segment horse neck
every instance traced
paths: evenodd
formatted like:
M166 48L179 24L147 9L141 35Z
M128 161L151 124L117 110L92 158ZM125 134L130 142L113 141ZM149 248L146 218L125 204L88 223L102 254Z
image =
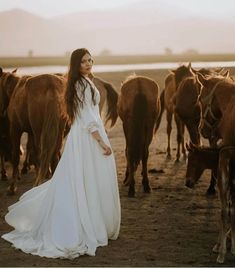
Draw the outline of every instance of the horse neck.
M20 77L12 75L12 78L11 83L9 87L6 87L6 94L8 97L10 99L12 95L16 88L16 86L20 80Z
M225 87L223 83L222 85L219 85L215 92L215 96L220 110L222 113L223 115L223 113L231 102L235 103L235 85L229 84L228 83L228 88Z

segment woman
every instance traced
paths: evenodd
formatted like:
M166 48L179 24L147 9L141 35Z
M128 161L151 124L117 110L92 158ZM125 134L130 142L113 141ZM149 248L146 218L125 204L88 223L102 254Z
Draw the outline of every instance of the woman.
M8 213L5 218L7 223L15 228L15 230L1 237L10 242L17 248L25 252L44 257L59 258L74 258L84 254L94 256L97 247L108 245L108 239L117 239L120 226L120 205L115 162L103 124L99 114L99 92L89 78L93 62L88 49L81 48L74 51L71 55L66 94L67 108L72 124L64 149L62 156L52 178L48 181L34 188L23 194L19 201L10 207Z

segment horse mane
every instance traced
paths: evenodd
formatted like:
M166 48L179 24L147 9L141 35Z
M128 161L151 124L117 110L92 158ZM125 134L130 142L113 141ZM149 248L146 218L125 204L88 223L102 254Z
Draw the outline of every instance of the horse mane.
M122 81L122 85L129 81L130 80L131 80L137 77L136 73L132 73L131 75L127 76L123 82ZM139 77L139 76L138 75L138 77Z

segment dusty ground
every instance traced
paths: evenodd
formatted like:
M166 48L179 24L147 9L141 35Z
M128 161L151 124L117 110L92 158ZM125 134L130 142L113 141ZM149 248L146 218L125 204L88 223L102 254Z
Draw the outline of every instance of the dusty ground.
M166 125L165 114L159 130L154 138L150 148L149 169L155 168L162 169L164 173L149 174L152 190L151 194L144 194L141 185L140 168L136 177L136 197L132 199L127 197L127 188L122 185L125 169L125 162L124 153L125 143L120 120L109 133L115 156L117 165L122 212L122 219L120 235L117 241L110 241L109 246L97 249L96 257L83 256L74 260L49 259L28 255L12 248L9 244L0 238L0 266L215 266L217 256L211 252L217 238L218 230L219 211L220 206L218 196L211 198L206 197L205 193L209 182L209 173L205 172L196 188L192 190L185 187L185 162L182 158L179 164L174 163L176 140L175 126L172 133L173 160L166 160ZM7 207L16 201L22 193L32 187L34 172L33 169L28 175L24 175L18 185L18 191L17 196L6 196L7 182L0 181L0 235L12 229L4 221ZM118 90L121 82L129 72L123 73L104 74L100 76L113 83ZM166 71L147 71L138 73L154 78L162 86ZM235 257L228 252L224 266L235 266Z

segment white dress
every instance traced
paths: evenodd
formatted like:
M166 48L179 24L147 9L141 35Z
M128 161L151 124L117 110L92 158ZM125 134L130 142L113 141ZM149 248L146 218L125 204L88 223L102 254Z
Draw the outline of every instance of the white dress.
M117 239L120 227L120 204L115 161L112 153L110 156L104 156L103 151L91 134L94 130L98 130L106 144L110 145L102 121L100 117L98 104L100 97L99 92L94 85L96 101L96 105L92 103L90 86L86 81L85 98L85 102L79 116L75 120L68 135L62 156L52 178L39 186L35 187L23 194L18 202L9 207L9 212L5 217L6 221L9 225L13 226L15 230L2 236L2 238L12 243L14 247L20 249L25 252L44 257L57 258L67 258L72 259L84 254L94 256L98 246L104 246L108 244L108 239ZM78 94L82 94L77 82L76 87Z

